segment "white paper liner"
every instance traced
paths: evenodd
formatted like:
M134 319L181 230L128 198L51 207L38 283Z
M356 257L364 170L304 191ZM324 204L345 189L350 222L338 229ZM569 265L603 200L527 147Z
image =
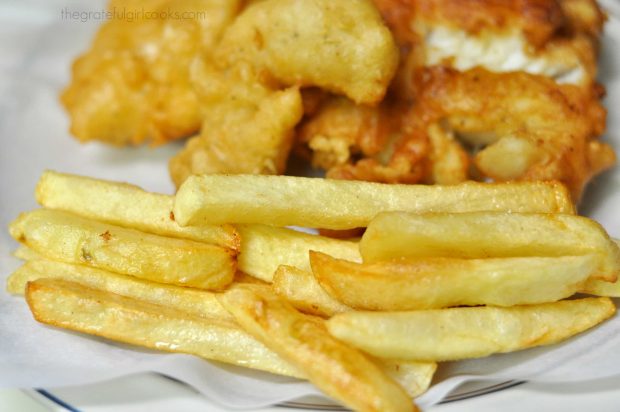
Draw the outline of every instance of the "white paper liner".
M117 180L129 180L150 190L173 193L166 166L168 158L180 148L180 143L156 149L145 148L120 150L95 144L82 146L68 136L68 122L58 102L58 93L67 81L71 61L89 42L98 22L60 21L60 11L66 2L41 0L39 12L34 14L31 7L12 5L11 13L0 12L0 91L3 96L0 106L0 228L0 284L20 263L8 255L17 246L4 229L19 213L36 207L33 192L35 184L43 170L51 169ZM86 384L142 372L158 372L187 383L214 401L233 409L255 408L321 393L306 382L206 361L190 356L166 354L138 349L37 324L32 318L23 299L0 292L0 387L55 387ZM444 364L439 371L436 384L416 402L427 407L439 401L461 383L473 380L497 381L518 380L553 382L579 382L620 375L620 320L617 316L594 329L562 344L476 360ZM608 140L620 150L620 67L620 21L612 15L607 25L603 51L605 59L601 66L601 74L608 90L606 104L609 109ZM617 168L596 180L586 195L587 201L580 210L601 222L612 235L620 237L620 172ZM88 3L72 1L72 10L87 6L95 9L103 5L102 1Z

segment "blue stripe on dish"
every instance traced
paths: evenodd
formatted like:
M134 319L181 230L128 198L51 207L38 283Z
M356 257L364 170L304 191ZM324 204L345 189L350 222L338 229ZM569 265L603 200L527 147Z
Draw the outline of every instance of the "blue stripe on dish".
M440 404L450 403L481 396L509 389L526 383L526 381L517 381L513 380L499 383L477 389L454 395L448 396L439 403ZM324 411L348 411L350 410L339 406L321 405L303 402L288 401L275 406L299 409L308 409Z
M35 389L37 392L52 402L65 409L70 412L81 412L80 410L76 408L44 389Z
M467 392L446 397L440 404L455 402L505 390L525 383L525 381L516 381L507 381ZM274 406L281 407L287 407L297 409L309 409L323 411L347 411L349 410L337 405L321 405L303 402L288 401ZM40 394L52 402L70 412L82 412L45 389L34 389Z
M439 403L444 404L463 400L481 396L501 391L517 386L524 384L527 381L517 381L513 380L500 383L490 386L466 392L459 394L448 396Z

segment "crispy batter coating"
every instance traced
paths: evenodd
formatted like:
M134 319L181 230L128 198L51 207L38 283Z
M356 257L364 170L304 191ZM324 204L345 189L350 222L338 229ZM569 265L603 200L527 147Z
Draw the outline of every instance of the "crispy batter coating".
M564 29L569 33L580 33L589 35L597 42L601 35L606 18L604 13L595 0L561 0L560 2L563 12L566 17L565 22L566 26Z
M348 99L339 97L332 97L325 100L318 110L303 123L298 130L298 144L311 150L312 166L327 170L327 177L339 179L372 181L388 183L417 183L426 176L430 166L427 160L430 148L428 136L419 133L419 139L403 139L402 127L403 121L407 114L406 106L386 101L377 107L358 105Z
M200 135L189 140L185 148L170 160L169 169L174 182L178 186L188 177L193 174L224 173L271 174L282 174L284 170L293 139L293 129L303 115L302 99L298 87L292 87L282 90L278 90L262 82L260 77L250 65L241 63L229 69L221 71L208 62L195 63L193 78L204 109L202 130Z
M605 18L595 0L374 0L401 49L401 63L392 89L399 97L411 99L412 94L411 73L421 66L444 65L461 70L465 70L478 66L498 72L523 71L550 77L561 83L577 84L589 88L594 84L597 71L596 61L600 34Z
M344 94L359 102L376 103L382 99L396 68L398 56L392 37L370 0L357 0L344 3L327 0L298 1L290 0L267 0L251 3L226 30L208 62L195 65L192 78L199 95L204 120L200 136L191 139L185 149L170 161L170 173L178 187L190 174L219 173L245 173L282 174L292 143L294 129L305 111L310 111L322 101L323 93L316 91L316 87ZM299 90L300 86L314 87L313 91L305 94L304 105Z
M298 144L310 149L312 166L327 171L327 177L337 179L373 181L387 183L421 183L454 184L467 180L470 161L466 152L452 134L434 125L424 132L420 129L405 130L406 118L410 115L407 105L386 101L377 107L357 105L348 99L339 97L332 97L323 101L318 110L304 121L298 131Z
M194 58L204 49L208 49L216 43L224 29L238 12L241 0L112 0L109 6L109 11L115 11L115 18L104 24L98 32L91 48L73 64L73 80L62 95L61 100L71 117L71 133L83 142L97 140L116 145L140 144L146 141L161 143L193 134L199 130L201 119L198 102L188 72ZM150 13L157 13L157 19Z
M473 161L481 177L498 181L515 180L559 180L567 185L575 200L579 199L585 185L590 178L613 165L616 159L612 148L596 139L604 131L606 112L598 100L602 91L598 88L587 90L571 85L559 85L550 79L521 72L515 73L493 73L480 68L462 72L442 67L432 67L420 71L416 77L417 98L406 128L432 134L432 128L440 128L447 133L454 135L474 151Z
M594 139L603 132L605 113L598 101L601 91L595 84L597 51L604 15L594 0L373 0L401 49L400 67L391 88L391 98L402 102L411 101L414 109L399 117L408 119L403 123L393 110L389 119L383 115L385 103L378 109L354 107L347 108L348 117L331 105L323 105L320 112L306 120L300 134L300 142L310 148L314 165L327 169L327 177L392 182L453 184L466 180L558 179L566 182L577 200L589 178L614 164L615 156L609 146ZM467 112L469 123L480 123L479 129L470 134L449 122L454 110ZM373 141L386 147L371 152L362 149L361 141ZM560 86L528 73L546 76L558 83L574 83L582 88ZM533 121L531 116L539 118L544 132L531 125L526 131L522 124ZM380 119L391 126L380 128L367 126L381 124ZM516 102L521 102L523 110L512 111ZM467 140L470 135L478 136L475 141ZM495 75L476 66L500 73ZM426 69L421 68L433 65L445 66ZM489 119L488 110L496 113Z
M309 120L300 126L298 133L298 141L308 146L312 151L312 165L317 168L326 169L345 164L359 156L367 157L376 155L381 152L388 143L391 133L394 128L393 119L385 104L375 108L367 106L357 105L350 100L342 97L331 97L323 102Z
M479 68L463 72L440 66L417 70L414 80L416 94L413 108L406 112L401 106L384 104L377 108L362 107L344 99L330 100L323 104L317 113L305 121L299 133L300 141L313 150L313 165L326 169L328 178L366 180L391 183L423 183L455 184L469 179L502 181L517 180L559 180L567 185L575 200L579 199L585 185L593 176L614 165L615 157L612 147L596 139L604 132L606 112L599 102L600 88L585 89L572 85L559 85L550 79L522 72L510 73L495 73Z
M420 0L413 2L414 8L415 24L438 25L464 31L472 35L482 34L486 30L490 30L496 33L511 32L516 29L526 37L529 43L539 48L548 42L562 23L563 17L561 6L554 0Z
M441 25L464 31L473 35L489 30L497 33L518 29L525 37L531 46L539 49L559 35L573 35L582 32L598 39L602 31L605 16L595 0L373 0L389 28L393 33L398 44L416 41L418 25Z
M285 85L316 86L332 92L345 95L359 103L377 103L382 99L398 65L398 51L389 30L383 23L379 14L370 0L335 1L331 0L266 0L250 4L226 32L215 54L216 60L232 62L240 60L249 61L260 70L264 70Z
M401 47L406 46L418 40L412 29L412 25L414 9L414 4L416 0L372 0L392 33L397 44Z

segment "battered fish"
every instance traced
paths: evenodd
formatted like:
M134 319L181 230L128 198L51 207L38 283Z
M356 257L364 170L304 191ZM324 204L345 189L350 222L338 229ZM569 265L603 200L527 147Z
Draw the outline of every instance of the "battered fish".
M169 169L174 182L178 186L188 177L193 174L224 173L269 174L279 174L283 173L293 140L293 129L303 115L303 106L299 88L295 86L281 90L263 83L261 78L249 64L241 63L224 71L218 70L210 62L203 62L194 68L194 83L204 109L203 115L204 119L200 135L190 139L184 148L170 160Z
M383 22L380 15L370 0L350 0L344 1L322 0L264 0L249 5L224 35L215 55L218 62L250 61L258 70L263 70L285 85L316 86L328 91L346 96L358 103L378 103L382 99L398 65L398 50L390 32Z
M370 0L353 0L345 2L334 2L330 0L265 0L251 3L226 30L212 55L203 66L209 69L193 75L195 87L201 90L201 105L204 122L200 136L191 139L187 146L170 161L170 173L178 186L191 174L212 173L250 173L279 174L283 172L291 146L295 126L301 119L304 110L299 87L317 88L346 95L357 102L378 103L383 97L397 67L398 52L391 35Z
M326 170L327 177L339 179L372 181L386 183L421 183L454 184L468 179L469 159L465 151L453 136L436 127L431 127L428 133L420 130L406 130L405 125L409 115L408 105L385 101L378 107L359 106L344 98L330 98L323 103L315 114L306 119L298 131L298 144L310 149L312 166Z
M614 149L597 139L605 129L606 112L599 101L601 90L598 86L587 89L572 85L559 85L549 78L521 72L509 73L495 73L479 68L462 72L443 67L431 67L418 72L416 78L416 102L405 126L412 133L422 131L428 135L436 129L455 137L473 152L473 161L479 178L488 178L496 181L519 180L559 180L567 185L575 200L579 199L586 184L593 176L612 166L615 161Z
M586 89L580 86L559 84L548 78L523 72L497 73L478 68L462 72L442 66L418 69L414 77L415 102L408 112L401 105L384 103L378 108L363 107L346 100L327 100L317 113L305 120L299 134L301 143L312 149L313 165L326 169L328 177L394 183L423 183L452 184L471 179L500 181L519 180L560 180L568 186L575 200L579 199L586 184L591 178L615 164L615 156L611 147L597 139L604 132L606 112L599 101L602 89L596 86Z
M71 133L83 142L95 140L118 146L141 143L148 141L158 144L197 133L202 122L198 99L190 80L189 68L196 57L216 44L222 32L240 10L242 0L112 0L109 6L110 11L116 11L115 18L105 23L98 32L90 49L73 64L72 81L60 98L71 118Z
M401 47L401 63L394 89L401 97L411 98L411 74L421 66L442 65L465 71L478 65L494 72L523 71L552 78L558 82L591 87L595 82L597 70L596 62L600 35L605 18L595 0L374 0Z

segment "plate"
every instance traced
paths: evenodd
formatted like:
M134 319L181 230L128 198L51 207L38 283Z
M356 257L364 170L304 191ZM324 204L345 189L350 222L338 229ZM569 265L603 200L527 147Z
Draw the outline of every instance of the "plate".
M67 82L70 63L78 53L86 47L100 22L61 21L60 11L67 5L75 10L85 6L77 1L33 0L40 8L20 6L10 0L0 4L1 37L0 48L3 58L0 64L0 91L5 98L0 104L0 227L5 228L18 213L35 207L32 190L43 169L51 169L117 180L129 180L150 190L172 194L173 186L169 179L166 165L169 158L180 149L181 142L155 149L141 148L119 150L94 144L82 146L69 136L67 119L57 101L58 93ZM612 235L620 238L620 170L616 168L596 179L585 194L586 201L580 208L581 212L601 222ZM604 2L610 14L603 43L600 77L609 92L605 102L609 109L620 107L620 3L609 0ZM128 382L121 379L125 386L119 386L118 382L58 390L43 389L28 391L29 396L72 410L72 404L80 395L94 397L106 392L122 394ZM456 389L444 402L451 403L524 386L519 380L497 383L469 383ZM133 379L155 395L158 387L169 398L192 389L153 374ZM0 230L0 269L4 275L17 264L8 254L16 245L4 230ZM285 403L278 411L288 408L323 410L343 410L323 400L312 399ZM620 153L620 135L614 131L620 130L620 112L611 109L609 113L607 139ZM104 6L104 0L88 4L93 10Z
M37 412L47 410L62 412L68 411L103 412L142 412L146 410L150 412L166 412L173 410L188 412L231 412L220 407L184 385L153 375L120 379L106 383L91 386L50 391L45 396L34 391L4 393L0 390L0 410ZM620 377L598 381L575 384L541 384L527 383L457 402L443 403L424 410L428 412L462 412L466 411L487 412L515 412L544 410L550 412L580 412L587 410L602 412L617 412L620 401ZM271 407L251 412L295 412L300 410L284 407ZM334 409L329 408L309 409L315 411L329 411ZM50 394L55 400L49 399Z

